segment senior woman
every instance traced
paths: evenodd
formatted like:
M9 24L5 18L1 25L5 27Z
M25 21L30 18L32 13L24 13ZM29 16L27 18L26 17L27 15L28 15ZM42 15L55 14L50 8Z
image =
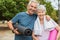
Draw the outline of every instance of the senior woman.
M32 36L34 40L49 40L50 31L54 30L55 28L58 32L56 39L57 40L58 40L58 38L60 33L60 29L57 23L52 19L51 18L48 22L46 19L46 15L45 17L46 13L46 9L44 5L39 5L37 8L37 14L38 16L35 22L34 27L33 33Z

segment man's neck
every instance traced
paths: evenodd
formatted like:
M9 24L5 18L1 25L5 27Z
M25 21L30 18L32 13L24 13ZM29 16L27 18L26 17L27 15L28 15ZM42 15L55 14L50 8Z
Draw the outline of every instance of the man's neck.
M27 11L25 12L29 15L33 15L31 14Z
M28 11L25 12L29 15L30 15Z

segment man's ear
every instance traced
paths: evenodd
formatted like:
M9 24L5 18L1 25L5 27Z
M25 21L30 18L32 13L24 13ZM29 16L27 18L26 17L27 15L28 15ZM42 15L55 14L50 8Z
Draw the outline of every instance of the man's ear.
M46 15L47 22L48 21L52 18L48 15Z
M29 7L29 5L27 5L27 10Z

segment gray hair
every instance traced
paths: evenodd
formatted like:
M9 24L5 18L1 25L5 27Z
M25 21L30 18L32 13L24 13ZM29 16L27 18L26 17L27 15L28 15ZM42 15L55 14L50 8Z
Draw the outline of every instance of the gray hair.
M42 11L46 12L46 7L43 5L38 5L37 10L44 10Z
M37 3L37 7L39 4L36 0L30 0L28 4L29 6L33 1L33 3Z

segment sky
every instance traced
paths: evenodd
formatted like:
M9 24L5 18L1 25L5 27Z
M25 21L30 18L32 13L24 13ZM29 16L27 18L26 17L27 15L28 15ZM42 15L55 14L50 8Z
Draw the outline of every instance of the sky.
M46 1L50 1L52 6L53 6L54 9L58 10L58 0L48 0Z

